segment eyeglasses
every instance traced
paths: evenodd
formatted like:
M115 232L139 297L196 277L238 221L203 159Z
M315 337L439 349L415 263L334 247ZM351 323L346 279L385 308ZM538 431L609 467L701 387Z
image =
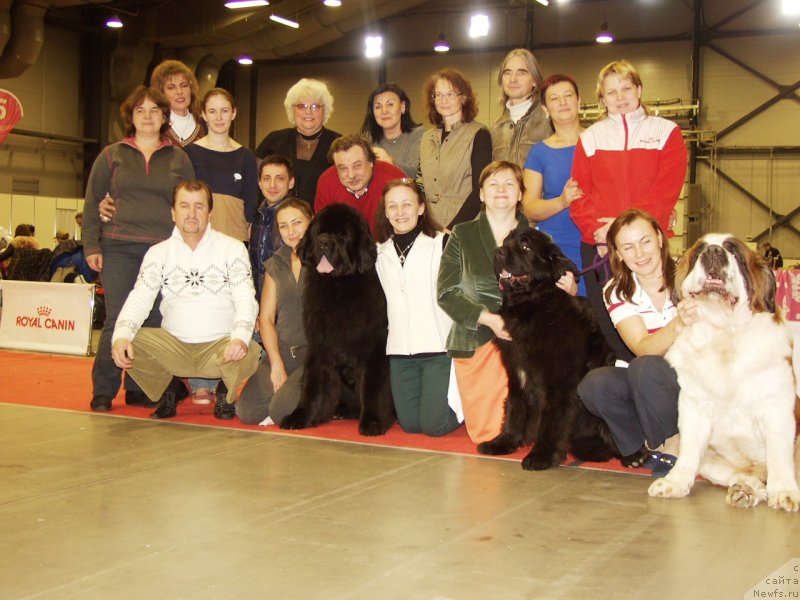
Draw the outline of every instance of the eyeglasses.
M311 104L306 104L300 103L294 105L294 108L301 111L307 111L316 112L323 109L324 105L315 103Z
M439 93L439 92L432 94L431 98L435 101L441 101L445 99L451 100L462 95L461 93L451 91L446 93Z

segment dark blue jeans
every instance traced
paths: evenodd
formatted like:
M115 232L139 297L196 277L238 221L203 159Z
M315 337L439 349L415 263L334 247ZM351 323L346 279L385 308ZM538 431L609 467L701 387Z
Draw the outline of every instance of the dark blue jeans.
M578 393L587 410L606 422L619 449L623 456L629 456L637 452L646 442L650 448L657 448L667 439L678 433L678 398L680 390L676 373L662 356L642 356L632 360L628 368L614 367L603 367L590 371L578 385Z
M117 318L129 293L133 289L144 255L152 244L103 239L101 243L101 249L103 257L103 268L100 277L104 290L105 297L106 317L100 337L92 372L93 396L103 396L114 398L119 390L122 370L116 366L111 355L111 341ZM160 293L150 313L142 326L149 327L160 327L162 317L159 311ZM140 390L132 379L126 377L125 390Z

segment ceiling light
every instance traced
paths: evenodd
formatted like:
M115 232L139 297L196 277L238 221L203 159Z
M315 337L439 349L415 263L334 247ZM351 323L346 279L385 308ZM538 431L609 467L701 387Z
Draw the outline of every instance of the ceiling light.
M788 15L795 15L800 14L800 0L782 0L782 10L783 14Z
M231 9L250 8L257 7L268 6L269 4L268 0L231 0L225 3L226 7Z
M440 33L434 46L434 50L437 52L448 52L450 48L447 42L446 37L444 33Z
M382 56L382 43L383 39L382 36L376 35L378 36L365 36L365 56L368 58L376 58Z
M123 23L118 16L114 15L108 19L105 23L107 27L116 29L123 27Z
M252 65L253 63L253 59L251 56L245 55L241 55L243 56L239 56L237 60L239 64L244 65Z
M273 21L292 28L299 29L299 23L295 21L273 14L268 18Z
M489 27L489 19L487 15L483 14L476 14L471 17L469 35L471 38L484 37L488 35Z
M607 21L601 25L601 31L596 35L596 40L598 43L605 44L610 43L614 41L614 37L609 30Z
M549 0L536 0L538 3L544 6L548 6L549 4Z
M341 0L324 0L323 3L325 6L332 7L340 7L342 4Z

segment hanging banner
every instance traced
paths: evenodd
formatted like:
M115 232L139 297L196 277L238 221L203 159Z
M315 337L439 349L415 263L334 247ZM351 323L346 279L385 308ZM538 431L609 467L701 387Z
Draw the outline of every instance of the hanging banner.
M94 285L88 284L37 282L2 280L0 284L2 296L2 312L0 316L0 347L12 349L83 355L89 354L92 329L92 320L94 300Z
M13 129L23 116L23 109L21 104L15 95L8 90L0 89L0 144L2 144Z

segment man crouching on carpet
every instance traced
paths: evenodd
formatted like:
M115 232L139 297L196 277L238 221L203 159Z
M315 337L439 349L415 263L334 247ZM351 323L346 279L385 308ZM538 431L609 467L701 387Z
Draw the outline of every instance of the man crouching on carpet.
M176 416L176 397L184 385L177 377L221 378L213 414L217 419L232 419L235 415L234 404L240 385L256 371L260 353L259 348L251 339L258 310L247 250L240 241L214 230L210 225L213 201L209 187L200 180L185 180L177 185L173 193L171 212L175 227L170 238L152 247L144 257L136 282L118 317L112 339L112 356L117 366L125 369L152 401L159 400L159 406L151 416L160 419ZM140 328L160 291L162 323L160 328Z

